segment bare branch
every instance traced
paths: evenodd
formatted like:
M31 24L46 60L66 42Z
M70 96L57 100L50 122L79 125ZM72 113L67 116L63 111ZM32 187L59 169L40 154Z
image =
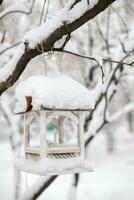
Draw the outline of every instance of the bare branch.
M40 20L39 25L41 25L43 16L44 11L46 2L46 0L44 0L42 8Z
M5 17L11 14L16 13L20 13L28 15L30 15L32 12L35 1L36 0L33 0L31 5L29 11L26 11L26 9L22 9L17 7L16 9L14 6L9 7L4 11L1 13L0 14L0 20L1 20Z
M24 195L23 200L34 200L38 198L44 190L48 188L48 186L58 177L57 176L53 176L49 177L46 181L43 181L45 182L40 184L38 183L37 187L34 187L34 192L32 189L33 192L31 194L27 195ZM28 196L28 199L27 197Z
M66 53L79 57L91 60L95 61L100 68L102 73L102 82L104 82L104 78L105 74L104 75L103 67L96 58L82 55L76 53L66 50L64 50L64 48L66 44L69 40L70 39L70 35L69 34L66 38L66 39L62 47L60 48L53 48L53 51L57 51L61 52L59 51Z
M100 65L98 61L95 57L86 56L73 52L66 50L64 50L60 48L54 48L51 50L55 51L67 53L75 56L87 59L95 61L98 65ZM123 63L121 64L129 66L134 66L134 61L130 63L117 61L115 60L110 59L112 58L102 58L102 61L107 62L109 62L117 64Z
M3 0L0 0L0 6L2 4Z
M118 11L112 6L111 7L113 10L117 15L120 19L126 31L126 32L128 36L128 29L126 21L124 19Z
M22 43L20 42L14 44L13 45L6 48L0 52L0 56L1 55L7 51L19 45L20 44Z
M0 43L3 44L5 39L6 31L4 31L3 34L2 38Z

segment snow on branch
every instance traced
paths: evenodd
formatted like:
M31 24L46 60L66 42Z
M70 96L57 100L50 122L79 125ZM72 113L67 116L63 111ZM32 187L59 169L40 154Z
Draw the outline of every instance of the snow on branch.
M24 54L25 50L25 47L22 43L17 50L17 52L15 56L13 56L11 60L3 67L2 68L0 71L0 80L3 81L9 77L10 77L11 74L13 74L14 68L19 61L20 59Z
M23 44L19 46L19 50L21 53L19 58L17 54L17 52L14 56L9 63L0 70L0 95L7 89L13 85L18 79L30 60L35 57L42 53L38 50L43 47L45 52L50 51L53 47L55 42L62 38L65 35L67 35L74 31L88 21L92 19L107 8L110 4L111 4L116 0L108 0L110 1L104 0L92 0L88 6L87 1L83 0L80 1L80 2L75 5L70 9L70 3L64 8L56 15L52 17L52 19L32 31L28 32L22 40ZM11 67L6 67L9 65ZM24 45L25 47L25 52L24 49ZM5 70L3 69L6 68ZM9 72L4 72L7 71Z
M110 122L110 123L115 121L120 117L123 115L128 113L134 111L134 103L128 103L124 108L118 111L111 116L108 117L108 122Z
M108 108L108 102L110 102L117 90L116 88L119 82L124 69L122 63L126 57L126 55L117 66L112 70L107 79L105 85L102 84L102 88L100 88L100 83L99 85L99 89L98 86L96 86L93 92L93 96L95 93L96 98L95 109L89 113L91 114L86 118L85 124L85 128L86 132L88 129L88 133L86 135L86 142L84 143L88 144L96 135L104 126L105 124L109 123L108 114L107 112Z
M55 31L60 27L68 25L74 22L82 17L86 12L90 10L97 4L98 0L93 0L90 2L90 6L88 6L86 1L84 0L83 0L78 3L70 10L70 2L62 9L51 19L49 20L45 23L35 29L30 31L24 36L23 41L24 42L26 41L28 44L28 48L32 48L33 49L40 43L44 40L45 40Z
M94 110L90 112L89 116L86 118L85 125L85 131L89 130L88 131L86 135L85 145L86 147L106 124L111 123L118 119L121 116L125 114L134 110L134 104L132 103L130 103L123 108L123 109L118 111L114 114L111 116L109 116L108 109L108 104L117 92L117 87L121 79L124 69L124 60L129 57L129 54L128 54L123 57L118 65L113 68L106 81L105 85L100 86L100 84L98 84L95 88L93 92L93 94L96 94L96 101L95 108ZM98 87L99 85L99 89Z

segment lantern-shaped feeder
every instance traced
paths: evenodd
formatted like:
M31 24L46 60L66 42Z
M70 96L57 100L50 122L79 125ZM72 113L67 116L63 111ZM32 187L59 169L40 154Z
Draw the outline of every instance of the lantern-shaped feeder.
M17 162L17 166L24 171L40 175L54 175L72 173L76 173L92 171L88 161L85 160L84 139L83 124L84 126L84 112L92 110L94 106L94 102L91 102L91 97L89 91L82 85L68 76L63 75L59 74L61 75L51 77L39 76L35 76L28 79L19 84L16 90L16 94L17 104L15 110L15 114L22 114L24 117L24 158L22 158ZM66 137L68 133L65 129L65 123L68 119L75 131L68 130L70 132L71 138L73 134L73 140L68 138ZM35 143L31 145L31 138L34 138L34 133L39 138L33 142ZM36 121L37 129L33 126L34 121ZM48 127L48 126L53 130L51 134ZM38 143L36 143L38 139Z

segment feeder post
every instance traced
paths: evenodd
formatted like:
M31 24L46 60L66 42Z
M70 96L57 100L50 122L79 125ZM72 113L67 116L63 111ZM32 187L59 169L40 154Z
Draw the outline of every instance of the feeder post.
M78 114L79 121L78 128L78 144L80 148L80 156L84 158L85 156L85 150L84 143L85 145L84 136L84 113L81 111L79 111Z
M24 140L24 153L26 157L26 153L27 147L29 143L29 128L27 124L26 123L26 115L28 114L24 113L24 115L23 122L24 122L23 126Z
M46 111L40 111L40 154L41 158L46 158L47 156L47 129L46 131L47 126Z
M63 117L59 115L58 121L59 135L59 143L62 144L64 143L64 134L62 124L63 126L63 120L64 118Z

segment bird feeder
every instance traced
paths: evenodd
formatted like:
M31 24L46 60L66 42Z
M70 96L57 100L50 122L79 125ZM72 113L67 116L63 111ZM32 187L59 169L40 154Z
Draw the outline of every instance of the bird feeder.
M24 123L24 158L18 162L18 166L23 170L28 172L37 174L42 175L53 175L71 173L77 173L91 171L91 168L89 164L85 159L84 134L84 115L85 111L90 111L93 107L93 102L91 102L90 97L89 91L82 85L71 78L67 76L60 75L55 77L48 77L38 76L32 77L25 81L19 84L16 90L16 97L18 101L17 106L15 110L16 113L23 115ZM63 125L66 119L69 119L75 126L75 136L73 136L74 140L70 142L66 138L66 132L63 127ZM38 144L31 145L30 141L33 133L31 132L36 132L36 135L38 135ZM48 129L48 124L53 123L51 122L55 123L56 129L50 136ZM38 127L38 130L34 128L32 130L31 127L33 125L34 119Z

